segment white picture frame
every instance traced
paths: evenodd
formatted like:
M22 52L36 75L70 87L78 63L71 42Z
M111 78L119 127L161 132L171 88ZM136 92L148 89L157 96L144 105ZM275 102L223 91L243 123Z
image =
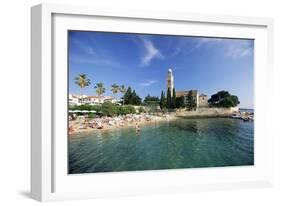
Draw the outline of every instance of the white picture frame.
M191 191L203 191L259 187L268 187L273 185L273 135L270 131L269 120L271 114L269 109L271 103L262 98L262 93L266 92L268 96L272 95L273 61L273 20L266 18L242 17L180 13L161 13L157 12L108 9L52 4L42 4L31 8L31 57L31 92L32 96L31 103L31 194L32 198L41 201L76 199L158 193L186 192ZM255 39L255 83L254 87L255 107L255 165L250 167L237 167L149 171L78 175L67 175L65 163L67 156L65 145L67 140L66 130L67 106L67 90L66 31L69 29L110 31L161 34L174 34L223 37L250 38Z

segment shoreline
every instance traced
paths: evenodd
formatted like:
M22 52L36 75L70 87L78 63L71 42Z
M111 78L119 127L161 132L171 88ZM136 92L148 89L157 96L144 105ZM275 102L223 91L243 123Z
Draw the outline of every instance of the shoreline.
M70 130L68 133L69 138L75 138L75 135L84 133L101 132L105 132L117 130L119 129L136 128L136 132L143 126L156 124L158 123L171 121L177 119L181 118L174 115L167 115L162 117L160 116L150 115L146 115L150 119L141 119L139 122L138 120L134 121L126 121L125 123L121 124L120 125L121 121L116 125L111 125L107 123L103 123L103 128L101 129L90 127L88 126L84 128L77 128L78 125L85 124L85 120L88 121L96 121L101 120L96 118L90 119L84 119L86 120L81 119L72 121L69 122L69 127L73 126L74 128L75 126L75 131L71 132Z
M121 129L131 128L135 127L136 132L140 132L142 126L157 124L158 123L171 121L177 119L194 119L199 118L197 119L212 118L229 118L238 119L232 116L238 113L218 114L198 114L182 112L173 112L175 113L166 114L161 116L157 115L139 114L130 114L122 116L114 117L108 117L90 118L92 119L82 117L75 120L69 121L69 129L68 134L69 138L75 138L75 135L85 133L102 132L106 132Z

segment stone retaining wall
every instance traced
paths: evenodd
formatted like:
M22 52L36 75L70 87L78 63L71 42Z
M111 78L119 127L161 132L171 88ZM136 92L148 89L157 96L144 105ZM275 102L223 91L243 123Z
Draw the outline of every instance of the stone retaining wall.
M201 117L199 116L206 117L213 117L211 116L218 117L222 117L229 116L235 112L239 111L238 107L232 107L230 108L197 108L197 110L195 111L178 111L176 112L176 116L187 117Z

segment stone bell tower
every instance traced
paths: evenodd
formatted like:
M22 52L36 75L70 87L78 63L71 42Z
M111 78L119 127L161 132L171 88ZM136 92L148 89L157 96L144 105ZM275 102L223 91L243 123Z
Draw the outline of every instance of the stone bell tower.
M173 92L174 84L174 80L172 70L171 68L168 69L167 80L167 89L170 88L171 94Z

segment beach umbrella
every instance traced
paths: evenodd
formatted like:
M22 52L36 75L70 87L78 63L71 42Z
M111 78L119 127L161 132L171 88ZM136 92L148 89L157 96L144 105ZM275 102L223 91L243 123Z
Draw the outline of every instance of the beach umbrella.
M89 111L85 110L83 110L79 112L83 113L89 113Z
M89 113L96 113L96 111L92 110L90 110Z
M80 112L80 110L69 110L69 113L76 113Z

